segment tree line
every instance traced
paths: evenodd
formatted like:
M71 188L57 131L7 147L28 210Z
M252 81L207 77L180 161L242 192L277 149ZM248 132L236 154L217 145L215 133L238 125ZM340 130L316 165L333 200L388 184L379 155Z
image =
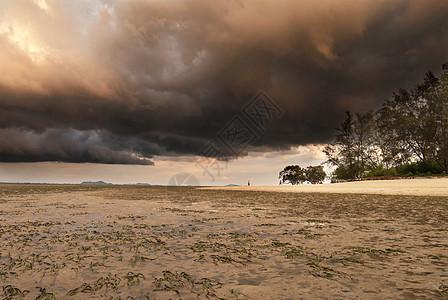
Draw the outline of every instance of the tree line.
M436 76L431 72L427 73L421 83L409 90L401 89L384 102L380 109L363 113L355 113L347 112L345 119L338 128L333 142L325 147L324 152L327 157L327 163L335 167L332 176L332 181L349 180L371 176L409 176L439 174L448 172L448 64L444 64L440 75Z

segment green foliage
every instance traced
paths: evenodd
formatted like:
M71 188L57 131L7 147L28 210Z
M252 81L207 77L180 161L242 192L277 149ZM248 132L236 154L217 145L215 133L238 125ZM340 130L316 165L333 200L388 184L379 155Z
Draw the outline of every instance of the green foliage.
M347 169L341 166L341 167L336 168L336 169L333 174L332 182L340 181L341 180L347 180L351 179L351 177Z
M297 165L291 165L284 168L279 174L279 178L281 183L289 182L293 185L301 184L305 182L308 182L312 184L321 184L325 179L327 175L322 166L310 166L305 169Z
M323 166L310 166L305 170L306 180L312 184L322 184L326 177L326 174L323 168Z
M337 131L334 141L325 147L324 152L328 158L327 163L336 167L333 180L350 180L370 176L416 176L448 173L448 69L446 63L438 77L428 71L422 83L410 90L400 89L389 98L378 111L352 115L349 111Z
M385 168L381 165L375 170L369 173L365 176L370 177L378 177L382 176L395 177L404 177L423 176L438 175L443 173L443 170L437 163L429 161L420 161L418 162L410 163L390 168Z
M305 169L304 169L297 165L289 165L291 166L287 166L280 172L279 173L279 178L282 184L288 182L293 185L301 184L302 183L306 181Z
M443 170L437 163L429 161L422 161L418 162L409 164L406 164L402 166L398 166L397 169L399 175L406 176L412 174L412 176L431 175L442 174Z
M337 167L333 174L332 179L333 182L342 181L352 180L356 178L363 177L361 176L362 170L362 165L358 163L353 163L351 167L342 165L342 166Z
M376 129L376 122L374 114L370 112L363 114L357 114L354 116L348 111L346 118L337 129L337 133L334 142L325 147L324 152L328 158L327 162L336 167L333 180L350 180L362 177L368 172L376 168L380 163L377 149L380 144L378 135Z
M373 171L366 174L367 177L378 177L382 176L393 177L399 176L399 175L396 168L395 167L389 168L384 168L383 165L380 165L377 169L373 170Z

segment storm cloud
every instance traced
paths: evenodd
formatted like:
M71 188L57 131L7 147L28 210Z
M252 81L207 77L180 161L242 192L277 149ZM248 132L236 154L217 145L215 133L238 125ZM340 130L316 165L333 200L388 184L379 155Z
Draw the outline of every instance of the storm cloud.
M448 3L444 0L346 0L336 1L284 0L280 1L252 0L208 1L204 0L136 1L9 0L0 2L0 161L55 161L136 164L151 164L151 157L159 155L195 155L260 90L264 90L284 112L283 117L271 123L250 148L256 151L288 150L291 146L329 142L345 110L364 111L377 108L395 89L414 86L428 70L437 71L448 58Z
M86 162L110 164L121 164L154 165L149 159L136 155L133 148L128 144L124 147L117 147L117 144L109 145L101 138L101 133L93 131L80 131L71 129L63 130L49 129L40 134L18 130L8 129L0 129L0 135L3 141L0 145L0 151L5 161L12 162L39 162L43 161Z

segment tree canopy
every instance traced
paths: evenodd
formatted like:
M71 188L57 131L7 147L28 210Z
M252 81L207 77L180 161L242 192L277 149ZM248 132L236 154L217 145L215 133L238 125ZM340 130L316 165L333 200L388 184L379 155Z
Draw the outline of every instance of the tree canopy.
M318 184L323 183L327 175L322 166L310 166L305 169L297 165L291 165L285 167L279 174L279 178L281 183L289 183L293 185L301 184L305 182L308 182L312 184Z
M427 73L422 82L410 90L401 89L384 102L381 108L377 111L360 114L346 113L346 118L337 129L334 141L325 147L324 152L328 158L327 162L336 167L334 174L335 180L351 180L372 175L411 175L448 173L448 65L444 64L440 75L436 76L431 72Z

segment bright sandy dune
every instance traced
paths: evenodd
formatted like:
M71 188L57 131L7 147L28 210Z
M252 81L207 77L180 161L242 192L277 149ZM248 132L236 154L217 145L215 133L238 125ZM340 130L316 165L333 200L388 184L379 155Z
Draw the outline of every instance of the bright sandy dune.
M332 193L345 193L368 194L399 195L435 196L448 196L448 178L427 178L425 179L410 179L388 180L374 180L316 185L299 185L257 186L217 187L208 187L205 189L245 190L256 191L294 192L309 192Z

